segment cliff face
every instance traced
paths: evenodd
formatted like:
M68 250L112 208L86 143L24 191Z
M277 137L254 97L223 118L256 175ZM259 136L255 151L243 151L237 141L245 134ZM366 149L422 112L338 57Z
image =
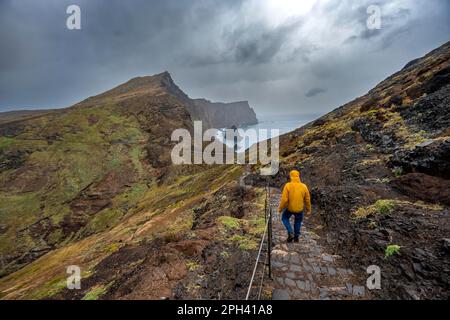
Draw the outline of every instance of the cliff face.
M194 99L191 104L189 104L188 109L193 120L202 120L204 123L204 127L215 128L230 128L233 126L240 127L244 125L249 125L258 123L254 110L252 109L247 101L243 101L228 103L213 102L203 99Z

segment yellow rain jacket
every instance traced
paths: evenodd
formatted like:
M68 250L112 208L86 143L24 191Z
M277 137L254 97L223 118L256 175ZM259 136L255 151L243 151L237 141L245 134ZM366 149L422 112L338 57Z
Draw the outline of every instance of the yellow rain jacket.
M300 181L300 173L296 170L292 170L290 173L290 182L286 183L283 189L282 196L278 211L282 212L283 209L287 208L290 212L295 213L301 213L305 208L307 213L311 212L311 207L310 194L307 186Z

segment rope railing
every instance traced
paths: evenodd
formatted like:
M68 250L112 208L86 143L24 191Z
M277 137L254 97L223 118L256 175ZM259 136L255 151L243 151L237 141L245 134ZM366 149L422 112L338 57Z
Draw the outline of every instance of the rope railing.
M255 264L252 275L249 285L245 300L248 300L249 298L253 283L254 279L257 269L264 242L265 236L267 232L268 223L266 223L264 233L262 238L259 250Z
M249 284L245 300L249 300L250 295L255 277L258 267L265 240L267 234L267 252L266 261L263 269L260 283L257 298L259 300L261 296L264 280L266 268L267 266L268 270L269 278L271 278L271 258L272 236L272 210L271 206L268 202L270 201L270 187L268 186L266 187L265 210L265 225L264 232L262 236L258 252L252 274Z

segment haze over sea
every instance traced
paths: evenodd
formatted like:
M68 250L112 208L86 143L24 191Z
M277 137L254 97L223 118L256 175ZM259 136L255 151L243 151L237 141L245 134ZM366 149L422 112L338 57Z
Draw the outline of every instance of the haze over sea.
M245 130L254 129L257 133L261 129L266 129L268 138L276 137L277 135L271 135L271 129L278 129L279 131L278 135L282 135L301 127L311 121L318 118L319 114L298 115L258 115L258 124L237 128ZM258 134L256 140L251 137L248 139L242 139L237 142L237 151L241 152L247 149L252 145L266 139L266 137ZM234 140L225 139L225 132L223 129L218 131L217 137L221 141L226 143L229 147L233 147Z

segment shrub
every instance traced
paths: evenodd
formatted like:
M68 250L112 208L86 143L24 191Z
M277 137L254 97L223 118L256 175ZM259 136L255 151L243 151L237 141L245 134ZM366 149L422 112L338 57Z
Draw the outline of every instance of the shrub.
M240 223L239 219L228 216L222 216L218 218L218 221L223 224L226 228L231 230L236 229L237 229L240 227Z
M395 204L393 200L377 200L375 203L375 207L379 214L384 214L392 212L393 209Z
M365 149L366 147L366 151L371 152L375 150L374 146L371 144L366 144Z
M394 208L395 204L395 200L377 200L374 204L366 207L361 207L356 210L353 214L357 219L364 218L368 217L370 215L391 213Z
M385 259L386 259L399 252L401 247L398 245L389 245L386 247L385 254Z
M239 243L238 244L239 249L244 250L249 250L256 249L258 245L257 242L249 237L247 237L239 235L235 235L229 239L234 242L235 242Z
M196 262L192 261L187 261L186 264L187 269L192 272L198 269L199 267L199 266Z
M394 169L392 171L395 177L398 177L402 175L403 173L403 169L400 167L394 167Z

